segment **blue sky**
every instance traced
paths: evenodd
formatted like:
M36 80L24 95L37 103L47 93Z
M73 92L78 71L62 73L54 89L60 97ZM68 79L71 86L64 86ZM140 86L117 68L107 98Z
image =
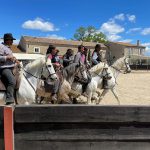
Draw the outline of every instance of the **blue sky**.
M150 41L150 23L149 19L150 13L149 9L150 5L150 0L74 0L25 0L0 0L1 7L0 12L0 36L2 37L5 32L11 32L18 40L22 35L37 36L53 38L68 39L73 38L73 35L78 27L83 26L88 27L86 26L92 25L96 27L98 31L104 32L107 36L109 40L114 41L121 41L135 43L139 39L143 45L147 46L147 53L149 53Z

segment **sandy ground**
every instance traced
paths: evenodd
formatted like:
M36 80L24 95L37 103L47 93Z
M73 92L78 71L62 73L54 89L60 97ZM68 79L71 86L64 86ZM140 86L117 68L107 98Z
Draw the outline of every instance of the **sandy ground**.
M117 79L118 86L117 84L116 86L116 90L119 97L119 98L121 105L150 105L150 71L132 71L132 73L128 74L119 74L119 76ZM110 90L104 97L101 101L100 105L114 105L119 104Z
M132 73L126 74L120 74L117 80L118 85L116 85L116 90L119 97L120 103L122 105L150 105L150 71L132 71ZM118 105L118 103L111 91L109 91L102 100L101 99L100 105ZM4 101L0 101L0 105L5 103L4 102Z

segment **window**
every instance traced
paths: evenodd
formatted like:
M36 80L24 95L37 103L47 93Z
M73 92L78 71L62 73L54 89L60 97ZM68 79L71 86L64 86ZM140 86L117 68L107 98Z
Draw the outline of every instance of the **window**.
M38 47L34 47L34 53L40 53L40 48Z

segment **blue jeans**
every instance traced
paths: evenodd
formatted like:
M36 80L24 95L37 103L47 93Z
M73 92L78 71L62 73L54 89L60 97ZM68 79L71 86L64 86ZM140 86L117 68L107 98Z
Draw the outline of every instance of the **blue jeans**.
M10 68L3 68L5 69L1 69L0 72L1 77L2 81L4 84L6 88L6 103L9 102L14 102L14 93L16 82L16 80L13 74L12 73L12 69Z

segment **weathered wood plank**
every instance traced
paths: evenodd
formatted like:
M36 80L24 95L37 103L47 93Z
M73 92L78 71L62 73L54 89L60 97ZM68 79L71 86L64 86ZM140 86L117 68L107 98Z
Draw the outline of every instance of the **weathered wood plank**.
M16 145L15 150L27 150L27 146L28 148L28 150L149 150L150 148L150 142L116 142L118 141L113 142L109 141L97 142L87 142L89 141L83 142L60 142L42 141L34 141L36 142L30 141L18 141Z
M144 106L98 106L78 105L53 105L49 106L26 106L28 107L22 106L16 107L15 112L15 122L22 123L31 122L29 123L52 122L139 122L137 123L144 122L150 122L150 116L149 118L150 111L150 107Z
M3 119L3 106L0 106L0 150L4 150L4 132Z
M74 150L133 150L149 150L150 144L150 107L144 106L140 107L134 106L98 106L76 105L53 105L51 106L30 106L26 107L24 106L20 106L15 108L15 122L14 126L15 136L15 150L35 150L33 149L40 150L46 149L57 150L67 150L65 149Z
M88 142L95 141L102 141L106 140L113 141L149 141L150 143L150 128L142 127L139 128L131 126L120 126L119 128L114 126L112 126L112 128L103 127L103 129L101 126L98 128L97 129L93 127L93 129L90 129L85 126L84 129L82 127L81 129L77 128L68 129L64 128L64 129L57 128L46 130L39 130L33 131L35 130L29 131L30 130L26 131L22 130L22 132L15 132L15 138L16 140L20 140L29 141L27 140L34 141L64 141L68 142L73 141L90 141ZM33 129L35 125L31 128L32 129ZM26 126L27 128L29 127L27 126Z

